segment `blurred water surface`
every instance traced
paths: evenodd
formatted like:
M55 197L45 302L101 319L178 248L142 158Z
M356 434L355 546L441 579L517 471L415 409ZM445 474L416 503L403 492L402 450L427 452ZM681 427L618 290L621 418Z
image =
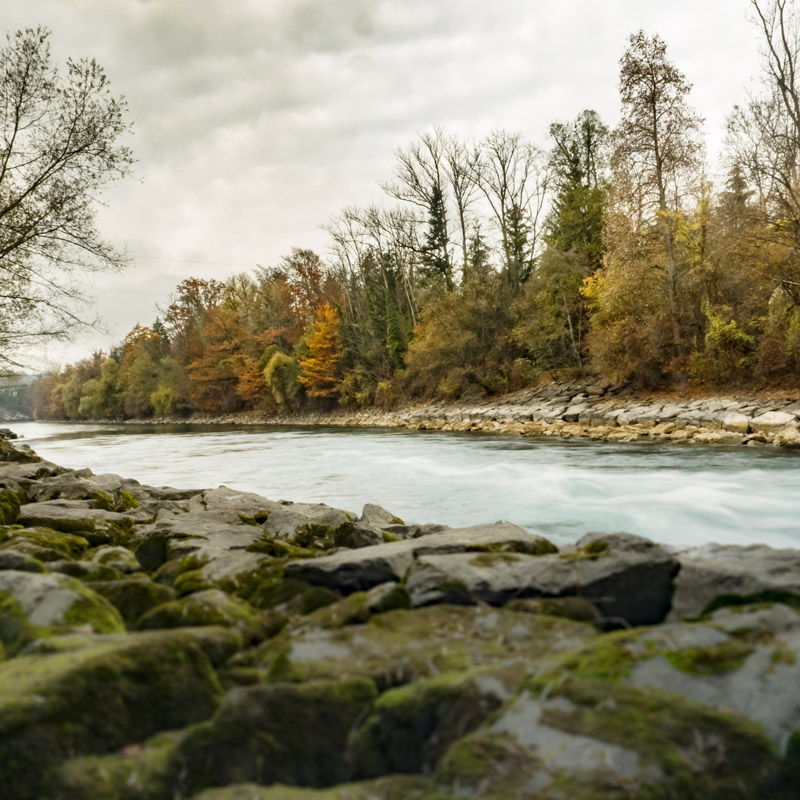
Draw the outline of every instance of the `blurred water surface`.
M90 467L95 473L112 472L150 484L190 489L225 485L259 493L272 499L323 502L358 513L365 502L379 503L407 521L468 525L505 519L560 542L573 541L587 531L630 531L677 547L711 541L739 544L761 542L777 547L800 547L800 453L767 448L662 445L651 443L614 443L472 434L430 433L372 429L205 426L137 426L103 424L14 423L12 428L43 457L70 468Z

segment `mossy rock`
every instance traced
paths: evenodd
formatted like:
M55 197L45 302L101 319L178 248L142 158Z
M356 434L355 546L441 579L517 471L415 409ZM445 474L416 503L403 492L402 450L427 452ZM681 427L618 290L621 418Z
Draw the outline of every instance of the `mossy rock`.
M393 582L389 582L375 587L367 592L357 592L315 611L308 616L305 624L328 628L338 628L345 625L365 623L374 615L400 609L409 609L411 604L410 598L405 588Z
M98 633L111 633L124 631L124 623L118 611L109 602L80 582L70 577L56 574L42 574L5 570L0 573L0 637L10 652L16 652L29 641L59 629L88 627Z
M174 589L162 584L158 584L146 577L131 577L118 580L92 580L91 589L104 597L115 606L128 626L133 626L136 621L150 610L176 599L177 595Z
M19 513L20 506L25 500L24 496L21 498L18 492L8 488L2 488L0 491L0 525L9 525L15 523Z
M359 727L351 738L349 758L354 765L356 777L368 778L395 773L416 773L431 774L440 758L450 745L479 726L494 711L501 707L525 681L527 669L523 662L517 661L460 673L447 673L416 681L408 685L388 690L378 698L369 716Z
M241 784L220 788L206 790L194 796L191 800L438 800L447 800L443 795L433 795L430 781L422 776L408 775L395 775L375 780L345 784L326 789L313 789L292 787L283 785L261 786L254 784Z
M44 563L28 552L10 548L6 549L0 548L0 571L8 569L42 573L46 571Z
M115 512L91 508L88 501L70 500L53 500L27 504L21 507L18 520L27 527L42 526L66 533L77 534L88 540L91 546L98 546L106 544L125 545L130 539L132 534L133 520L129 517Z
M21 543L27 542L34 546L37 551L45 555L47 561L65 558L72 559L79 557L89 546L88 540L82 536L63 532L44 527L20 528L16 527L8 528L0 528L0 547L16 548Z
M564 598L530 598L513 600L506 604L507 608L524 613L543 614L561 617L600 626L603 621L602 615L595 605L583 597L566 597Z
M269 681L302 681L313 678L332 678L342 676L363 676L374 680L382 689L443 672L456 672L520 657L531 662L571 650L597 633L592 626L558 618L518 613L504 609L440 605L416 609L391 611L373 616L364 625L349 625L338 628L322 628L310 625L282 633L250 653L239 654L235 660L237 666L260 666L266 669Z
M117 545L104 545L89 551L83 557L99 565L109 566L122 573L133 574L131 573L141 572L141 565L133 553L127 548Z
M364 714L376 696L375 686L368 681L358 680L312 682L301 686L283 685L252 687L229 691L216 715L211 719L182 730L154 737L133 753L71 760L54 775L53 784L62 792L68 790L83 800L148 800L189 795L203 788L250 781L261 784L280 783L323 788L349 779L350 768L345 756L348 734L358 718Z
M100 565L89 561L79 560L72 561L68 560L59 560L47 562L47 568L51 571L77 578L85 582L121 580L123 576L119 571L108 565Z
M253 606L264 609L275 609L287 614L308 614L336 602L341 598L341 594L331 589L312 585L298 579L286 578L279 575L260 579L247 595L247 599Z
M145 613L136 623L136 627L141 630L217 625L234 629L241 634L245 642L259 641L276 632L282 627L283 621L282 617L258 611L242 600L232 597L217 589L209 589L162 604Z
M637 788L634 797L695 800L731 798L792 798L791 781L759 727L742 719L656 690L566 678L558 682L533 679L528 688L512 699L478 731L457 741L439 762L436 784L441 788L457 788L468 797L480 788L481 796L589 800L631 797L632 786Z
M83 649L40 656L21 656L0 665L0 797L33 800L49 796L42 783L46 771L65 758L78 754L105 753L142 740L160 730L180 727L211 716L220 698L220 688L208 658L194 638L182 631L141 634L130 634Z
M32 451L24 446L16 447L6 440L0 440L0 462L23 463L37 463L43 460Z

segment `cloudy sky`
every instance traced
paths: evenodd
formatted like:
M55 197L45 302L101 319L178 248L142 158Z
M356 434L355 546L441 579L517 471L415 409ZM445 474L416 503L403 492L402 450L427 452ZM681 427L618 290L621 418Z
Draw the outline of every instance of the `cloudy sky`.
M694 84L692 101L705 118L710 153L718 152L727 113L744 98L758 70L758 40L747 19L749 0L668 0L659 3L625 0L266 0L3 0L0 17L6 30L42 24L50 28L54 58L93 56L105 67L115 91L126 96L135 130L136 178L109 190L99 219L106 234L127 248L134 261L125 275L95 278L91 288L108 333L84 335L68 346L52 346L39 357L53 361L72 360L119 341L135 323L149 324L178 281L189 276L221 278L257 265L273 265L295 245L325 252L326 237L319 227L345 206L381 200L378 181L391 175L394 150L435 124L476 139L498 127L516 131L545 146L548 125L594 107L610 125L618 120L617 65L629 33L642 28L667 40L671 57Z

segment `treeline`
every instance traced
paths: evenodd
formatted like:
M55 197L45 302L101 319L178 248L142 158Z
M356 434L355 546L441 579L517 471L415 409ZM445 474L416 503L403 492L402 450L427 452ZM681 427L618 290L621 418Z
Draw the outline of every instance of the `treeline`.
M481 142L468 142L437 129L398 151L393 179L381 185L392 202L367 208L347 208L329 224L330 254L325 262L313 252L296 248L276 266L226 281L186 279L151 327L136 326L119 347L58 371L36 387L36 415L67 419L231 412L244 409L289 412L304 406L389 406L406 397L462 397L504 392L533 384L543 375L595 373L653 388L674 383L796 385L800 374L800 191L800 93L794 83L795 30L779 2L762 13L767 77L763 92L732 111L721 170L725 178L715 187L704 153L700 117L690 104L690 84L670 60L660 37L634 34L620 62L621 125L610 131L594 111L584 111L574 121L552 125L546 150L507 131L495 131Z

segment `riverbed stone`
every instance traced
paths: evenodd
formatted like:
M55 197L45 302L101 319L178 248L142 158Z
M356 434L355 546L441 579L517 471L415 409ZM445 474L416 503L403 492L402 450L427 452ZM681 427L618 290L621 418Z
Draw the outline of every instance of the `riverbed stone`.
M33 554L42 561L52 561L65 558L69 559L78 557L88 549L89 543L87 539L79 535L37 526L32 528L0 527L0 548L21 550Z
M368 503L363 506L362 512L359 518L359 522L380 528L386 525L398 524L403 525L404 521L384 508L376 504Z
M284 575L347 593L367 589L384 582L402 580L416 558L430 553L483 552L501 552L544 553L557 551L556 547L543 537L532 534L517 526L506 522L447 530L441 533L353 550L344 551L320 558L291 562L284 568Z
M94 545L123 543L129 539L134 519L128 515L93 507L93 502L84 500L63 500L59 499L27 504L20 507L18 522L25 527L42 526L68 533L77 533Z
M0 570L14 570L40 573L45 572L45 568L44 563L30 554L21 550L11 549L0 549Z
M744 414L737 412L729 412L721 416L721 425L724 430L740 434L747 434L750 430L750 418Z
M144 576L111 580L94 580L90 583L92 590L104 597L117 608L126 624L130 627L141 617L150 610L176 599L177 593L171 587L157 583Z
M680 569L675 582L675 590L669 620L696 618L717 606L734 605L762 600L777 600L800 605L800 551L789 549L774 549L766 545L741 546L711 544L677 553Z
M648 540L628 534L586 534L572 551L534 557L523 553L495 552L420 556L410 570L406 585L415 607L443 602L503 604L514 598L537 597L584 597L598 608L608 624L644 625L661 622L669 611L673 578L678 568L675 558L662 547Z

